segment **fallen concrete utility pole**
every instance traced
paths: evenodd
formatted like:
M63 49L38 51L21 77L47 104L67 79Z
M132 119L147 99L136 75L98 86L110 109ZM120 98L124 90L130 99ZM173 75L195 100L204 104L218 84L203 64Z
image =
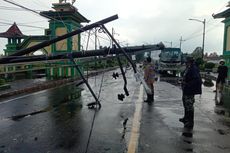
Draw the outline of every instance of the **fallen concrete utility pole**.
M98 56L102 56L123 54L123 50L122 52L119 48L114 49L108 48L105 48L97 50L82 51L69 53L65 53L49 56L45 55L27 56L23 56L7 60L0 64L18 63L30 62L43 61L55 60L62 59L69 59L69 55L70 56L74 58L80 58ZM157 45L152 45L129 47L124 47L123 49L127 54L131 54L141 52L147 52L157 50L161 50L165 47L164 46L160 44L155 44Z
M38 44L26 49L20 50L15 53L1 59L0 60L0 64L24 62L35 61L47 60L64 59L69 59L74 63L77 70L80 71L80 70L77 64L75 63L74 58L84 57L97 56L108 56L109 54L113 54L118 55L117 57L122 74L124 81L124 89L126 96L129 96L127 85L126 77L120 60L119 58L119 54L123 54L132 66L135 74L137 73L136 68L136 66L128 55L127 52L131 52L130 51L134 52L136 48L128 49L121 48L119 44L113 37L104 25L104 24L119 18L115 15L97 22L79 29L77 29L77 30L58 37ZM81 33L87 30L89 30L96 27L99 27L105 30L106 34L107 33L114 43L114 44L113 48L106 48L99 50L90 51L74 52L67 53L49 56L22 56L38 50L57 42L68 38ZM153 50L160 50L164 48L164 44L157 44L159 45L154 45L148 48L148 47L143 46L140 48L136 50L137 51L150 49ZM81 76L84 81L89 89L91 93L94 97L96 101L93 105L99 105L99 109L101 107L100 103L95 95L95 94L90 86L87 81L81 73L80 74ZM123 95L123 100L124 96L125 95L121 94ZM114 47L117 46L118 48Z

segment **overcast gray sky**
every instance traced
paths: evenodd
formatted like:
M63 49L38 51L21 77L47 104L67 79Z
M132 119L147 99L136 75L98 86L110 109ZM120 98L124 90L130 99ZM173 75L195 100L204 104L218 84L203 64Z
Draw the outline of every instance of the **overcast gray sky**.
M181 36L185 41L182 42L182 51L187 52L192 52L197 47L202 45L202 35L203 25L201 22L191 21L187 19L192 18L201 20L206 19L206 30L205 51L210 53L215 51L219 54L222 54L223 36L224 24L219 20L215 20L212 18L212 14L225 10L228 2L227 0L76 0L74 6L77 7L79 12L91 21L91 23L113 15L118 13L119 19L112 22L106 25L110 30L113 27L117 33L116 38L125 45L155 44L162 41L166 46L170 47L170 41L173 47L179 47L179 40ZM17 7L0 0L2 2L0 5L0 32L5 32L9 27L8 23L16 22L23 33L27 35L36 35L44 33L44 28L48 28L48 20L34 13L20 9ZM51 10L51 4L59 0L14 0L14 2L35 10ZM0 37L0 53L5 47L6 39ZM30 25L40 27L40 28L27 27L24 25Z

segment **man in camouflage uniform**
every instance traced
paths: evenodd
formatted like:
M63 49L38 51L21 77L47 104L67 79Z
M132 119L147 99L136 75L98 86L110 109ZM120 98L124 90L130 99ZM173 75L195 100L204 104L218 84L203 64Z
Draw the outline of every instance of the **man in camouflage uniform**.
M153 63L151 63L151 59L152 58L148 57L147 56L146 63L144 71L144 79L146 83L151 90L151 93L147 93L147 100L144 101L146 102L153 102L154 100L154 84L153 86L155 79L155 71Z
M216 88L215 92L219 92L222 93L224 85L226 81L228 74L228 68L225 64L225 62L222 58L219 63L220 65L219 64L217 72L218 74L216 82ZM216 101L216 105L223 105L223 101L221 98L219 102ZM218 91L216 90L219 89ZM217 93L216 94L217 97Z
M184 127L187 128L193 128L194 124L194 104L195 100L194 96L197 94L201 94L202 93L201 88L202 82L199 71L198 67L196 66L192 57L187 57L186 62L186 69L183 76L182 88L183 94L182 98L184 109L184 117L179 119L179 121L184 123Z

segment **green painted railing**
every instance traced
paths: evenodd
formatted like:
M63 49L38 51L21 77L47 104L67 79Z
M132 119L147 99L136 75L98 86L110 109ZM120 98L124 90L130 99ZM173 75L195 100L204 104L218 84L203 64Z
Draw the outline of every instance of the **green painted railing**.
M3 90L10 89L12 87L8 84L3 84L5 85L0 85L0 91Z

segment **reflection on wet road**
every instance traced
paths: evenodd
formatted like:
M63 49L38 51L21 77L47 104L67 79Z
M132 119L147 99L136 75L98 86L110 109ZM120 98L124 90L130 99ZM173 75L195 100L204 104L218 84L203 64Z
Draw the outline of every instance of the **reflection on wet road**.
M133 76L133 72L129 71L127 75L129 80L128 85L130 96L124 98L126 99L122 102L117 99L117 94L123 93L123 82L121 77L117 79L112 79L112 72L105 73L100 100L102 104L101 110L88 109L86 105L94 100L89 91L83 85L82 97L79 99L76 98L79 93L75 85L69 85L32 94L20 97L0 103L0 114L1 118L0 123L0 147L0 152L19 153L42 153L40 152L46 153L50 152L59 153L85 153L87 143L94 114L95 114L95 121L88 149L88 153L101 153L105 152L116 153L124 153L127 149L127 139L131 124L133 114L135 107L133 101L135 101L135 96L133 99L133 94L139 87ZM89 79L90 84L97 95L98 93L101 82L101 75L97 76L95 82L95 77Z
M155 101L153 105L143 105L139 144L138 151L140 153L207 153L226 153L230 152L230 147L229 143L230 139L229 135L230 127L225 124L227 120L222 116L216 114L214 110L216 109L214 98L213 89L211 88L203 87L203 95L196 95L195 112L195 125L193 131L182 127L184 125L177 120L182 117L183 113L183 108L181 98L181 89L165 82L160 82L155 85Z
M102 105L101 110L90 109L85 105L95 101L86 87L82 86L81 98L77 99L80 89L74 85L68 85L27 95L0 102L0 153L87 153L106 153L198 153L230 153L230 148L229 142L230 138L229 119L215 113L218 109L219 114L225 114L221 108L215 106L214 97L212 88L203 87L203 94L200 96L196 96L195 111L195 125L193 130L184 129L182 124L177 120L183 115L183 109L181 99L181 89L171 84L164 82L157 82L155 85L155 102L152 104L143 103L143 93L140 84L134 79L132 71L128 71L127 75L128 85L130 96L121 101L117 100L117 95L123 93L123 82L122 78L112 79L113 72L106 72L102 86L101 94L99 99ZM97 95L100 89L102 75L100 75L89 79L90 84Z

